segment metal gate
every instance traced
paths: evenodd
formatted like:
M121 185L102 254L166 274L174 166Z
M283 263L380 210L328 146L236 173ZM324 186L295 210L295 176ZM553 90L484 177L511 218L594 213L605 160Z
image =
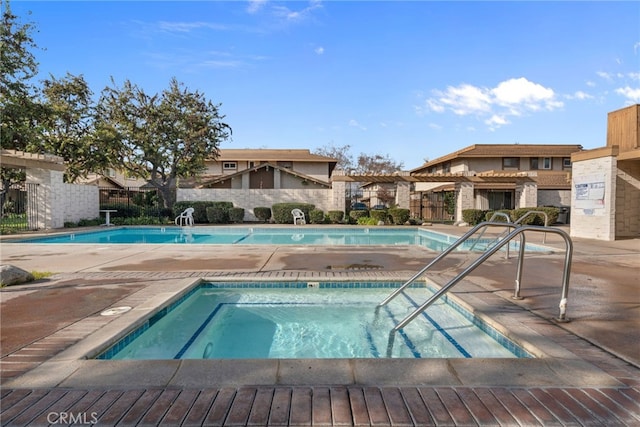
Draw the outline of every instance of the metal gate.
M2 194L2 204L0 220L0 231L3 233L11 233L23 231L36 230L40 228L44 223L45 208L39 202L38 194L39 184L22 182L13 185L7 189Z
M455 207L455 192L451 191L446 191L442 192L426 192L418 193L418 197L411 199L411 209L412 215L420 218L424 220L435 221L451 221L454 219Z

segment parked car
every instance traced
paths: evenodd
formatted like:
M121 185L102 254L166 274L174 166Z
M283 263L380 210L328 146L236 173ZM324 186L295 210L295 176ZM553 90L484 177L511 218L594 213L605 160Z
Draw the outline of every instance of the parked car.
M351 210L368 210L368 208L366 204L358 202L354 203L352 203L351 208Z
M387 209L387 206L383 204L377 204L372 207L373 210L383 210Z

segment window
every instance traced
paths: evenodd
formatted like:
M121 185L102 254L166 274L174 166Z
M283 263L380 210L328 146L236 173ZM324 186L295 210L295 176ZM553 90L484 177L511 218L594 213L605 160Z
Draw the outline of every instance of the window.
M539 159L537 158L530 158L530 168L531 170L535 170L539 169Z
M542 157L542 169L548 170L552 169L552 158L548 157L544 157L543 159Z
M237 168L237 163L235 162L223 162L223 170L236 170Z
M451 169L451 162L447 162L443 164L443 173L450 173Z
M571 159L567 157L562 159L563 163L563 169L570 169L572 167L571 160Z
M277 164L279 166L288 169L292 169L293 165L293 162L291 161L278 161Z
M503 160L503 169L519 169L520 163L520 159L517 157L504 157Z

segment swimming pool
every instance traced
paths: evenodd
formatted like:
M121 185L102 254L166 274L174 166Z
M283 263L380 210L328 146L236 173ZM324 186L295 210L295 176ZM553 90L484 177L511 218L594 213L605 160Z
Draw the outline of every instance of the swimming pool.
M386 358L389 330L433 293L423 285L407 289L405 296L376 311L376 305L401 283L302 282L248 283L208 282L199 285L171 305L163 308L138 328L99 355L97 359L163 359L364 358ZM391 357L396 358L447 358L496 357L501 358L530 357L525 351L456 304L447 299L436 303L417 319L399 332Z
M418 245L437 251L442 251L456 241L459 237L420 228L384 227L176 227L122 227L96 231L66 233L54 236L23 239L12 241L18 243L59 244L223 244L246 245L396 245ZM475 249L483 250L493 239L483 239L481 243L475 245ZM527 244L527 249L538 251L548 249ZM459 247L462 250L468 249L473 242L469 240ZM510 243L510 248L518 248L518 242L514 241Z

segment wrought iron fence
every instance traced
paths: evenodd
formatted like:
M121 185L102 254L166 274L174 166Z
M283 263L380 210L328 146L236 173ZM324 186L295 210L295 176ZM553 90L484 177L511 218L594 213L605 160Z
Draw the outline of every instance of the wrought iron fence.
M128 187L122 188L99 187L99 202L101 210L117 210L110 216L115 217L131 218L134 217L152 217L161 218L170 214L160 204L159 190L151 188Z
M11 233L23 231L38 230L44 223L44 209L39 202L38 196L39 184L20 182L2 191L0 205L0 232L5 233Z

